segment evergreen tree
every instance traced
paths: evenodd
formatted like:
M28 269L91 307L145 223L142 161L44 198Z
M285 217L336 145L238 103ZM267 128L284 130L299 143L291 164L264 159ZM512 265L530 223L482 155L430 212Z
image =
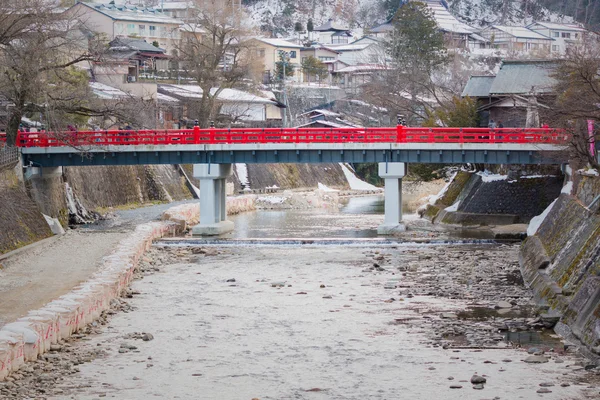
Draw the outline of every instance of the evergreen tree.
M312 19L309 19L307 23L307 30L308 32L312 32L314 31L314 27Z
M276 62L276 69L275 71L276 79L283 80L283 75L284 67L285 65L285 76L290 77L294 75L294 65L290 61L289 56L284 52L279 52L279 61Z
M301 23L300 22L296 22L294 26L294 30L297 34L298 33L303 31L303 27Z

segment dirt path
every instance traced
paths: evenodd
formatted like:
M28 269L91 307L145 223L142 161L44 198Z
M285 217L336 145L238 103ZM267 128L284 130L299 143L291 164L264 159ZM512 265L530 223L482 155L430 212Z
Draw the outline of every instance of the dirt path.
M117 243L128 235L129 230L117 232L80 231L73 230L62 236L38 245L26 251L4 260L0 272L0 326L13 321L30 311L41 307L48 302L68 292L78 284L84 281L95 271L102 257L110 253Z

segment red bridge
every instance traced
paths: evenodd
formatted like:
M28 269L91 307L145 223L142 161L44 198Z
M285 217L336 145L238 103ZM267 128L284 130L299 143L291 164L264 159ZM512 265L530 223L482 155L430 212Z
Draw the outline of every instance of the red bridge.
M101 146L163 145L205 145L214 144L315 143L485 143L554 144L563 145L569 142L570 136L563 131L555 129L505 128L492 129L486 128L419 128L399 126L379 128L285 128L193 129L167 130L116 130L94 131L40 132L18 132L17 147L55 147L72 146L76 147ZM0 137L0 141L5 140L5 135Z
M567 161L565 152L572 137L563 130L545 128L539 129L507 128L492 129L484 128L418 128L398 126L374 128L276 128L203 129L155 130L119 130L51 132L19 132L17 140L25 162L44 167L96 165L175 164L276 163L367 162L450 163L530 164L550 163L557 164Z

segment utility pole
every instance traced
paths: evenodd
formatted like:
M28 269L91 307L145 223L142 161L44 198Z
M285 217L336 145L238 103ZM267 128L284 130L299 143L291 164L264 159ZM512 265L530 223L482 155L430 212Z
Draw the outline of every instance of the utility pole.
M283 128L287 127L287 101L286 80L286 60L285 62L286 53L282 51L283 57L282 56L283 62L283 97L285 108L284 107L283 124Z

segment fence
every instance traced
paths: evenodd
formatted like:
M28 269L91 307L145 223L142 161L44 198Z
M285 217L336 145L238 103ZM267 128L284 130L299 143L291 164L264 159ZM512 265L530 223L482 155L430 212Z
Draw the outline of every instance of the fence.
M8 169L12 169L18 163L19 157L19 148L11 146L7 146L0 144L0 172Z

